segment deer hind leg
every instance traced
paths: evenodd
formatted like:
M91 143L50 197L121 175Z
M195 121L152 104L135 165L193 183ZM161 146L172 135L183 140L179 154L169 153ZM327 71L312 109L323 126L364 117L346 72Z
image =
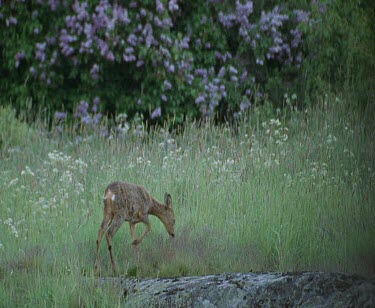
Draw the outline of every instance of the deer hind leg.
M118 216L114 218L110 226L106 235L106 239L108 244L108 248L110 255L111 262L114 275L118 274L117 273L116 263L114 259L112 245L112 238L118 230L123 222L123 219L119 216Z
M106 213L105 212L103 220L98 233L97 245L96 256L95 266L94 269L96 273L98 271L98 267L99 251L102 238L104 233L107 229L109 225L110 225L112 220L112 216L110 214Z

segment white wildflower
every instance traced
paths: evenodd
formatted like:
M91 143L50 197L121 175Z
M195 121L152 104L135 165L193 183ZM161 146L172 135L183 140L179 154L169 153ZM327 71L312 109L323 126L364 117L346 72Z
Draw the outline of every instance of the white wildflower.
M292 176L289 174L284 174L285 182L286 180L286 185L287 187L291 187L292 183L293 183Z
M31 171L30 167L26 166L25 168L26 169L21 172L22 177L24 175L28 175L35 176L35 174Z
M268 168L270 168L272 165L272 160L270 159L268 159L264 162L264 166Z
M20 179L16 178L12 180L11 180L9 184L8 183L8 188L9 188L17 184L19 180Z
M18 238L18 232L15 226L12 218L9 218L3 222L6 226L7 224L12 234L17 238Z
M328 143L326 144L331 144L336 142L337 140L337 139L334 135L330 134L329 134L326 141Z
M118 132L122 134L122 135L126 135L130 128L129 124L127 123L123 124L119 124L117 128Z
M226 164L229 165L233 165L234 164L234 160L229 158L229 159L226 160Z
M84 185L81 183L76 183L76 194L79 195L84 192Z
M277 119L271 119L269 123L271 125L280 126L281 124L281 122Z
M13 147L8 149L8 153L12 154L13 153L17 153L21 152L21 151L20 147Z

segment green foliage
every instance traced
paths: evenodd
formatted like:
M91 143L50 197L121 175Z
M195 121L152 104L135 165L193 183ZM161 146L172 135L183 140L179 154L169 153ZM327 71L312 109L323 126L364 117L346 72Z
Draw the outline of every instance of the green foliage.
M364 108L374 100L375 94L373 84L375 65L375 32L373 21L375 17L374 1L321 1L312 6L312 19L310 25L301 25L306 33L304 44L309 58L304 64L304 77L300 86L305 92L307 100L313 101L322 93L329 91L343 91L347 95L353 95L352 99Z
M21 121L16 118L16 112L9 106L4 107L0 105L0 157L4 157L10 151L20 151L23 146L27 144L31 135L30 129L28 125Z

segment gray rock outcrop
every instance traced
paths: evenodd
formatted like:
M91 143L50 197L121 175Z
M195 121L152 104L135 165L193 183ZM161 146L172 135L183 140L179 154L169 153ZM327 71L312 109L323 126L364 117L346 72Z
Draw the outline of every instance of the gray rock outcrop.
M153 279L119 278L101 278L100 282L102 286L116 287L126 306L133 307L242 307L294 307L375 307L375 278L365 278L358 276L339 273L308 272L300 273L230 273L197 277L188 277Z

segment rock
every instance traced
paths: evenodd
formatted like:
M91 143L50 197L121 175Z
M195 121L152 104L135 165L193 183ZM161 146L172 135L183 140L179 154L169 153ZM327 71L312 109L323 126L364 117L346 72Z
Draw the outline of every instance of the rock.
M308 272L300 273L230 273L197 277L162 278L155 279L117 278L101 278L101 286L107 286L116 287L127 306L134 307L158 306L163 307L256 307L305 306L344 307L375 307L375 277L370 279L354 275L339 273Z

